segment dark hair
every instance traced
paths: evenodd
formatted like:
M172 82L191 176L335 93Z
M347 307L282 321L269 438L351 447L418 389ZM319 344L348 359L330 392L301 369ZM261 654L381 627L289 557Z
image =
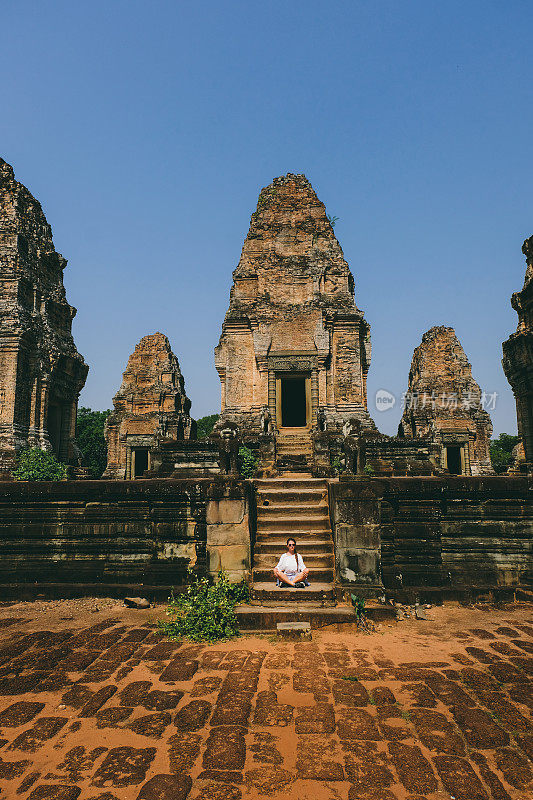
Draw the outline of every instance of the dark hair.
M296 541L293 537L289 537L286 542L287 547L291 541L294 542L294 547L295 545L294 552L296 563L296 574L298 574L298 555L296 547Z

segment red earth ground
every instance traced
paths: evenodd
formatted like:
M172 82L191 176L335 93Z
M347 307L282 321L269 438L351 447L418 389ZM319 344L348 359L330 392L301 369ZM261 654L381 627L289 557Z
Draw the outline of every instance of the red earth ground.
M533 607L529 605L462 607L454 603L430 609L427 621L408 620L381 625L375 633L365 634L350 626L315 631L311 642L276 641L274 637L246 637L212 646L169 642L158 635L156 624L164 615L164 606L143 611L124 608L117 600L80 600L0 604L0 798L27 800L229 800L269 797L296 800L530 800L533 796L533 737L531 728L533 649Z

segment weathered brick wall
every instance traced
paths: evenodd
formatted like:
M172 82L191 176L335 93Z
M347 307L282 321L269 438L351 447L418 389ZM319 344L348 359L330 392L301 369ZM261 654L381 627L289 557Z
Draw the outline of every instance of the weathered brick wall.
M335 538L337 581L347 587L378 587L380 573L385 588L399 592L437 589L444 594L477 593L496 588L502 589L533 584L533 483L526 478L494 477L429 477L346 481L330 484L330 505Z
M179 587L184 581L188 565L192 566L202 574L206 572L206 545L209 527L206 516L213 515L209 508L215 503L221 514L225 513L225 503L241 502L247 513L248 486L240 481L209 480L191 480L83 481L54 483L0 482L0 596L30 596L40 592L61 597L75 595L120 595L131 591L152 597L167 597L170 586ZM243 572L249 568L249 560L242 568Z

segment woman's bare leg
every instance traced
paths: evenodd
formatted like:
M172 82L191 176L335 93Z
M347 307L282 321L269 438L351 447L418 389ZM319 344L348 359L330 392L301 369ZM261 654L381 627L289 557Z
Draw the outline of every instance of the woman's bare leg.
M277 578L284 583L294 587L295 584L295 580L294 582L289 579L284 573L276 568L274 570L274 574L276 578Z

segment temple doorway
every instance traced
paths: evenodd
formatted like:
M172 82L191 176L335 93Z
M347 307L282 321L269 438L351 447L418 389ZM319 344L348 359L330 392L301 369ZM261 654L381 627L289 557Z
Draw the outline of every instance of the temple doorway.
M446 449L447 463L447 467L450 474L458 475L462 474L461 453L461 448L458 446L448 446Z
M304 374L289 374L277 379L278 413L278 426L293 428L300 427L304 428L310 424L310 378Z
M142 478L145 472L149 467L149 453L147 448L135 448L133 451L133 470L135 478Z

